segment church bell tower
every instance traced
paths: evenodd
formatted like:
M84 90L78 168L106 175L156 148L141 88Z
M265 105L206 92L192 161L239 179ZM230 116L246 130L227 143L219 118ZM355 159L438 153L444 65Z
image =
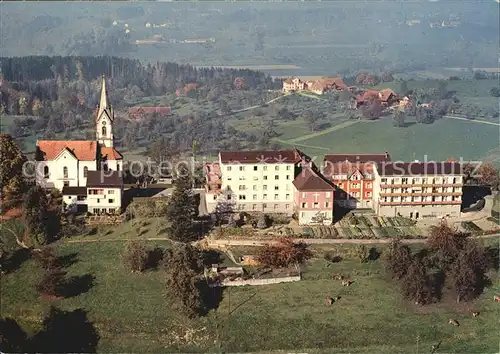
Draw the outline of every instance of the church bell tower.
M108 101L106 86L106 79L103 73L102 78L100 100L99 105L97 110L96 121L96 139L100 145L107 147L114 147L113 138L113 129L114 113L111 105Z

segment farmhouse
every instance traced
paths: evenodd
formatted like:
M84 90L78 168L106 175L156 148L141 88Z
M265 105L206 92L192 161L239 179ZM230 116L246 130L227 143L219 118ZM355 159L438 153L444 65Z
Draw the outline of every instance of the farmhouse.
M297 77L286 79L283 83L283 87L282 91L286 93L290 92L305 91L309 91L321 95L326 92L331 91L345 91L349 89L348 87L344 82L342 78L322 78L318 80L314 81L308 81L306 82Z
M396 94L393 90L389 89L384 89L379 91L375 90L366 90L360 95L356 96L356 107L359 107L368 103L374 100L379 100L382 106L390 106L394 104L400 102Z
M84 188L95 187L96 181L110 176L122 180L121 172L123 168L123 157L114 147L113 127L114 121L114 112L108 101L104 75L102 79L100 102L96 112L95 122L97 127L96 132L96 140L84 141L41 140L36 142L36 182L45 189L60 189L72 210L78 209L78 206L93 204L88 197L89 193L83 193ZM105 210L120 208L121 198L114 197L110 203L105 203Z

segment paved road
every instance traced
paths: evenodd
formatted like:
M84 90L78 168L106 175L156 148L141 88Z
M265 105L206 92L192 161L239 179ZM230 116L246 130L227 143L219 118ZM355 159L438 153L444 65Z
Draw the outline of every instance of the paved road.
M468 121L473 123L486 124L491 125L500 126L500 123L498 123L482 120L472 119L468 119L463 117L446 115L442 117L445 118L459 120Z

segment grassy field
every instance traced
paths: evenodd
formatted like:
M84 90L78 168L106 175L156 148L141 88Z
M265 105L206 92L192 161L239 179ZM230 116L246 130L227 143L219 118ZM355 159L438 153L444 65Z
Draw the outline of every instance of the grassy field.
M278 349L295 351L304 348L310 353L345 352L429 352L432 345L442 341L439 352L456 352L483 353L498 350L498 338L492 330L497 325L498 305L492 301L492 295L500 289L497 275L492 278L498 280L475 302L458 305L449 299L439 304L419 308L402 299L396 286L385 278L380 260L364 263L348 258L327 269L322 259L316 259L305 267L302 281L295 283L225 289L220 306L201 319L187 321L176 312L165 288L163 270L149 271L143 274L131 274L121 262L124 241L109 241L113 237L124 234L126 230L119 229L106 236L109 242L93 243L58 243L54 246L59 255L73 255L77 260L67 268L70 276L95 276L93 286L87 291L73 297L55 301L55 305L67 310L84 309L100 334L98 352L159 352L186 351L267 352ZM2 316L13 317L31 332L39 327L39 321L50 304L36 296L35 285L40 278L40 271L33 261L27 261L15 272L2 276ZM353 286L345 288L331 279L331 273L342 272L355 281ZM330 307L324 304L326 295L342 297L339 302ZM150 241L150 246L169 247L167 241ZM462 325L457 328L447 324L449 318L456 318ZM481 311L481 317L473 318L470 311ZM317 253L319 257L326 248L320 247Z
M468 104L474 104L484 108L498 109L498 98L491 96L490 91L494 86L498 87L498 80L453 80L447 82L447 89L450 91L456 91L456 96L460 99L461 103ZM430 80L416 80L408 81L407 85L410 90L415 89L419 89L438 88L438 80L428 79ZM397 92L400 91L401 84L397 82L391 82L387 83L381 83L374 89L391 88Z
M414 124L401 128L393 127L390 117L373 122L365 121L360 121L354 124L332 132L309 139L300 141L303 150L312 155L324 155L326 150L307 146L323 147L328 148L330 153L364 153L389 151L394 159L409 161L417 159L422 160L426 154L429 160L443 160L452 157L458 159L462 156L465 160L485 158L498 146L498 129L493 126L478 124L473 122L442 119L431 125ZM297 137L286 135L292 139Z

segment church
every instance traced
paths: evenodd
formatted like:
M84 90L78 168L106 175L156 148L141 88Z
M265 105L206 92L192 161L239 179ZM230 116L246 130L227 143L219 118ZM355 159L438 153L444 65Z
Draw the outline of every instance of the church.
M47 189L57 189L63 192L65 205L70 205L66 202L71 198L72 206L83 205L77 209L99 214L114 211L121 207L121 196L123 192L123 157L114 147L113 129L114 117L113 109L108 99L106 87L106 80L103 74L101 88L100 99L95 118L96 132L96 140L82 140L39 140L36 144L36 179L38 184ZM113 198L106 198L107 193L113 194ZM101 196L91 198L90 194ZM96 208L90 204L99 204Z

